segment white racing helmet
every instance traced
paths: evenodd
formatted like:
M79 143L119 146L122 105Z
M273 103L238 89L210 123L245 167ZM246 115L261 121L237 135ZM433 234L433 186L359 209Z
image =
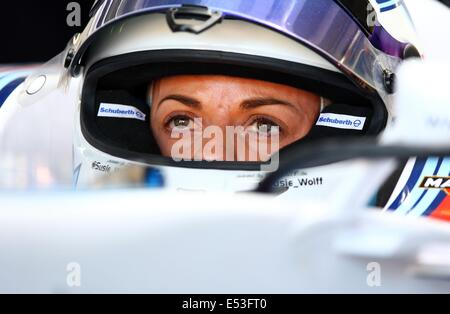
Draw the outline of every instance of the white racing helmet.
M319 116L329 123L317 123L307 136L294 145L326 138L344 139L362 136L377 136L393 118L391 114L391 96L394 91L395 71L403 59L412 56L419 56L413 27L403 1L261 0L107 0L96 2L92 9L90 22L83 33L76 36L65 51L65 66L70 77L81 77L79 109L75 118L74 170L75 182L78 187L86 187L128 165L137 164L147 165L159 170L160 177L151 179L152 184L165 184L170 188L185 190L215 190L246 191L254 188L264 175L260 163L213 161L176 161L162 155L149 126L151 100L147 96L147 88L153 80L166 76L188 74L216 74L255 79L291 86L320 95L328 103ZM349 127L343 127L339 117L351 117ZM109 104L109 114L101 114L103 104Z

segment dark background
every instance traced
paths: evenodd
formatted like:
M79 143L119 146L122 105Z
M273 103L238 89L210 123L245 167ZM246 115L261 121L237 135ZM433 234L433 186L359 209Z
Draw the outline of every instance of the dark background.
M71 11L67 11L67 4L71 2L79 2L82 12L82 26L87 24L89 12L95 0L58 0L54 1L42 0L30 0L20 1L2 0L0 6L0 63L35 62L46 61L59 53L65 48L67 43L75 33L82 31L83 27L69 27L66 22L66 18Z
M30 0L20 1L2 0L0 7L0 63L39 62L47 61L65 48L66 44L75 33L82 31L83 27L69 27L66 22L66 18L69 13L66 9L68 4L74 0L59 0L55 1L43 0ZM94 0L75 0L81 5L82 13L82 26L87 24L89 12ZM449 5L450 5L450 0L440 0Z

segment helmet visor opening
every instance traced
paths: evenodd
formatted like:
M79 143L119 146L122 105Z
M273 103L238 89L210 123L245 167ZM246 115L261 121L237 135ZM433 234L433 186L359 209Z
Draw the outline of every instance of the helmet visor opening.
M175 157L164 151L164 141L155 131L153 103L149 103L153 96L149 89L152 83L163 78L181 76L216 76L265 83L298 90L313 95L326 102L322 113L318 110L310 127L301 139L286 143L292 145L324 137L340 137L374 135L381 131L386 121L386 111L377 95L363 92L342 74L291 62L259 57L229 53L205 51L153 51L135 53L106 59L92 66L88 71L83 89L81 112L81 124L83 135L88 142L99 150L117 157L154 164L209 168L259 170L263 158L250 159L239 157L232 159L216 157L211 159L215 162L204 162L205 158L200 158L198 163L192 162L198 159L193 153L189 162L177 162ZM332 124L336 115L349 116L351 115L362 118L357 127L331 128L327 126L327 121ZM172 126L189 127L188 119L179 114L176 120L170 122ZM301 119L296 120L291 114L286 114L292 122L288 127L303 123ZM271 127L269 122L265 119L255 120L255 125ZM321 124L315 123L319 116L326 115L327 120ZM270 114L276 111L273 105L270 109ZM280 89L280 99L285 96ZM279 148L289 145L278 145ZM217 110L217 115L223 114Z

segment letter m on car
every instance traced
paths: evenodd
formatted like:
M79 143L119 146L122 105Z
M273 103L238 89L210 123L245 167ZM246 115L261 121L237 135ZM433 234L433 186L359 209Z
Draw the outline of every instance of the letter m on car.
M444 178L432 177L425 177L420 187L425 188L441 188Z

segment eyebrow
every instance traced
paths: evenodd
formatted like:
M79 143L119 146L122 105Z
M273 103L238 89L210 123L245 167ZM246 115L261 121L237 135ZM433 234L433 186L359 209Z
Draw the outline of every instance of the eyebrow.
M201 106L201 102L194 98L182 95L175 94L164 97L158 104L158 109L162 103L168 100L174 100L179 102L187 106L195 108L200 108Z
M240 106L243 109L251 109L263 106L276 105L282 105L292 107L293 109L297 109L296 108L292 103L282 100L274 98L252 98L254 99L249 99L242 102Z
M263 106L276 105L282 105L292 107L293 109L297 109L292 103L282 100L274 98L255 98L251 99L245 100L240 104L240 109L251 109ZM158 109L162 103L168 100L174 100L179 102L187 106L199 109L201 108L201 102L194 98L184 95L175 94L164 97L158 104Z

